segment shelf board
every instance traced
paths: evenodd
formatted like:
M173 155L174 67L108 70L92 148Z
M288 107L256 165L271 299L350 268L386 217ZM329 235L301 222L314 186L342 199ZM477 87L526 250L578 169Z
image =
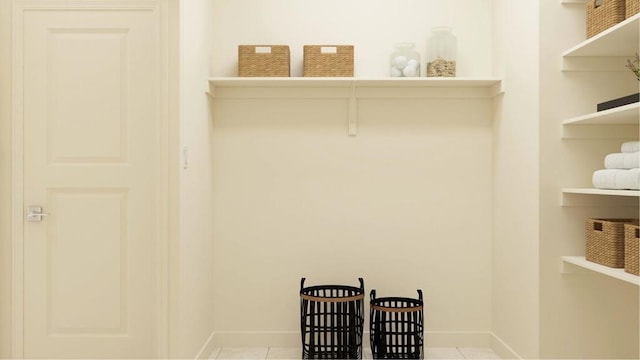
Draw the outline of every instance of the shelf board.
M629 197L640 197L640 191L636 190L610 190L606 189L586 188L564 188L562 191L563 194L575 194L598 195L620 196Z
M564 57L573 57L596 56L612 57L633 56L638 52L640 35L639 37L640 13L633 16L590 38L568 50L561 55Z
M504 92L502 79L496 78L473 78L467 77L445 78L395 78L319 77L213 77L208 79L209 85L208 95L213 98L220 99L345 99L348 103L348 135L357 136L358 110L357 102L361 99L414 99L435 98L464 99L477 98L488 99L496 96Z
M596 112L568 119L563 121L563 125L619 125L623 124L638 125L640 121L640 103L635 103L610 109L604 111Z
M561 259L563 263L563 273L571 272L564 266L564 264L570 264L602 274L607 276L633 284L640 287L640 277L626 272L622 269L611 268L591 262L586 260L584 256L562 256Z
M501 84L500 78L480 78L468 77L446 78L372 78L338 77L327 78L315 77L213 77L208 80L214 87L343 87L347 88L354 87L399 87L404 88L427 87L473 87L488 88Z
M589 1L587 0L560 0L560 3L565 4L580 4L587 5L585 4Z

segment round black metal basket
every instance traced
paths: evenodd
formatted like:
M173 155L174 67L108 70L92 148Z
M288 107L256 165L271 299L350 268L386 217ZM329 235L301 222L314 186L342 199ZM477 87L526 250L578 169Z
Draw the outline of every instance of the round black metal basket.
M378 359L424 359L423 316L423 300L422 291L417 289L418 299L395 297L375 298L376 291L372 290L370 294L370 340L373 358Z
M324 285L304 287L305 278L302 278L300 294L301 316L302 359L361 359L364 316L364 280L359 277L360 287L340 285Z

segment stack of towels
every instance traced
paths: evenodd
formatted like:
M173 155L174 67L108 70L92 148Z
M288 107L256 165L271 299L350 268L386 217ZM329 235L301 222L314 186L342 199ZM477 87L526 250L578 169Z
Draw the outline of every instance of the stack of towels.
M604 189L627 190L640 190L640 141L624 142L621 147L621 153L613 153L606 156L604 161L605 169L598 170L593 173L592 181L595 188Z

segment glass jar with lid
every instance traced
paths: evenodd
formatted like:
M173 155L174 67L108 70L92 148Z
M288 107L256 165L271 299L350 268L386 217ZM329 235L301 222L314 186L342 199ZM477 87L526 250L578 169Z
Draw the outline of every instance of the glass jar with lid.
M427 77L456 77L457 38L452 34L452 27L440 26L432 28L432 33L428 41L427 48Z
M415 50L415 44L408 42L396 43L394 50L390 56L390 77L420 77L420 53Z

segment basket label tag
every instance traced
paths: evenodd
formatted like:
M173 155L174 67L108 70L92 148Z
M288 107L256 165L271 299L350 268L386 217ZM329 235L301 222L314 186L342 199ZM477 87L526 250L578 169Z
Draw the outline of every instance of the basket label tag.
M333 46L334 47L328 47L330 46L324 47L324 46L320 48L321 52L321 53L326 54L336 54L337 52L337 47Z
M265 46L256 46L255 49L255 53L263 53L270 54L271 52L271 47Z

